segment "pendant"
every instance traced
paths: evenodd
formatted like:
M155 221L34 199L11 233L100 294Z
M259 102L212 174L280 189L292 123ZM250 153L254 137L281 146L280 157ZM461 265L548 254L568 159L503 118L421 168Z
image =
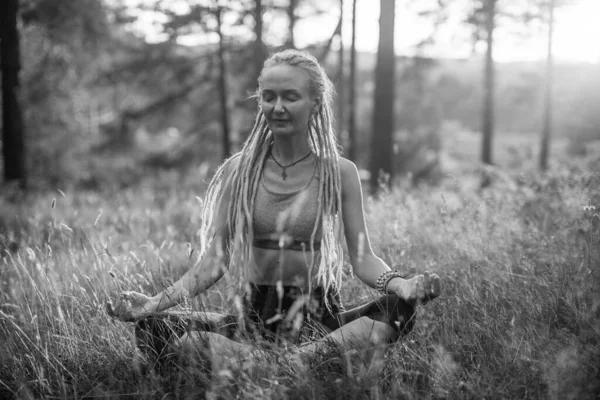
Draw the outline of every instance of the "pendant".
M286 180L287 176L286 169L284 168L283 167L282 174L281 173L283 180Z

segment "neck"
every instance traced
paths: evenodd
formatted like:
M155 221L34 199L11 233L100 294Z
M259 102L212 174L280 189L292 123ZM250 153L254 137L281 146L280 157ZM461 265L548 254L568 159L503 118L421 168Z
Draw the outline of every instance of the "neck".
M294 162L306 156L311 150L308 141L307 135L294 135L285 137L275 136L273 142L272 153L277 159L280 164L286 165Z

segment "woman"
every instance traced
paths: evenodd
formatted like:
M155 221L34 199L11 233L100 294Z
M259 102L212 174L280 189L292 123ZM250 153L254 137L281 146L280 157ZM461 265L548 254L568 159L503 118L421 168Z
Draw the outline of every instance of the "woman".
M236 267L246 287L243 308L245 331L271 341L291 340L297 343L303 338L322 338L301 348L307 351L314 350L325 340L343 346L360 344L383 345L395 340L413 325L414 305L424 303L440 294L440 280L437 275L426 273L405 280L402 273L392 270L373 253L365 224L360 180L355 164L340 156L332 124L332 84L314 57L294 50L285 50L271 56L265 63L260 77L257 96L259 107L255 125L242 150L223 164L210 183L203 215L201 256L198 262L172 286L152 297L130 292L122 293L114 309L109 305L109 312L120 319L140 321L138 331L153 329L146 319L206 290L221 278L229 267ZM383 297L348 312L342 309L338 294L342 286L343 242L344 238L355 275L367 285L379 290ZM205 314L209 321L200 328L214 331L218 321L231 323L228 337L235 338L233 331L240 332L240 320ZM205 334L202 346L239 348L223 335ZM200 337L198 333L188 331L179 342L191 345Z

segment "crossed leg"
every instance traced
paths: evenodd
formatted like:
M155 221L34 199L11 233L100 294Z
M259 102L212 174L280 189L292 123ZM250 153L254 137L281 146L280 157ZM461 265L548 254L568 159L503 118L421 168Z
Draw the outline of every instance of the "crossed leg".
M288 354L288 361L293 364L295 368L304 369L305 362L317 353L329 350L332 344L336 346L342 351L357 350L362 352L362 359L368 362L367 371L370 376L377 376L383 366L384 353L391 342L398 334L396 330L386 323L373 320L367 317L361 317L354 320L319 339L299 347ZM210 360L210 367L212 371L220 371L225 369L246 370L253 365L253 361L265 355L268 350L255 345L236 341L218 333L193 331L186 333L174 343L174 347L192 363L202 363Z
M140 321L136 327L136 335L139 347L151 352L158 360L167 351L171 354L174 350L196 357L210 357L212 368L218 370L227 365L241 367L263 350L258 347L232 340L238 328L237 317L211 313L197 312L192 314L184 313L167 312L152 318ZM395 295L387 295L351 310L326 318L322 324L328 333L319 339L300 347L298 352L292 352L292 357L299 362L317 352L326 348L332 343L342 350L361 349L371 353L368 371L379 371L383 363L383 355L389 344L410 331L414 324L415 304L406 302ZM439 288L432 288L414 303L422 303L439 295ZM165 328L165 318L172 322Z
M253 360L266 354L263 347L233 340L238 329L237 317L205 312L185 313L167 312L152 318L140 321L136 328L138 347L157 361L158 366L175 354L189 362L207 366L214 371L233 368L240 369L253 365ZM414 323L414 307L393 295L383 296L364 305L327 318L316 327L321 337L306 344L289 353L290 361L298 368L302 368L303 364L315 354L329 350L332 344L338 347L341 351L360 350L364 356L363 360L368 360L368 370L378 373L387 345L409 331Z

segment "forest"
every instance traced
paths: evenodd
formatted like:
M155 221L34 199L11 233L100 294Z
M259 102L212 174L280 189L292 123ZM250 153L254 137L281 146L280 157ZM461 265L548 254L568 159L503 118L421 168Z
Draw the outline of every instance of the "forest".
M3 0L0 6L0 73L2 80L0 179L0 398L197 398L224 399L287 398L461 399L465 398L596 399L600 394L600 57L595 63L562 59L552 51L562 13L594 0L191 0ZM241 149L253 126L257 105L254 94L265 59L273 52L294 47L316 56L335 86L335 128L343 156L357 164L363 186L367 224L375 252L389 265L408 271L433 271L443 279L443 293L437 301L419 309L415 330L388 349L382 375L369 377L357 353L321 354L306 375L299 376L278 349L245 370L208 371L182 364L161 372L136 349L134 325L109 318L104 304L123 289L155 294L189 269L198 250L206 188L218 165ZM182 308L232 312L238 295L233 273ZM534 36L542 38L542 59L497 61L498 48L507 34L524 41ZM445 41L444 25L455 19L468 36L469 56L436 55L434 49ZM412 14L427 30L402 54L397 49L401 17ZM346 269L342 300L349 305L376 295ZM366 32L360 22L368 7L377 7L377 32ZM356 47L361 37L375 37L371 50Z

